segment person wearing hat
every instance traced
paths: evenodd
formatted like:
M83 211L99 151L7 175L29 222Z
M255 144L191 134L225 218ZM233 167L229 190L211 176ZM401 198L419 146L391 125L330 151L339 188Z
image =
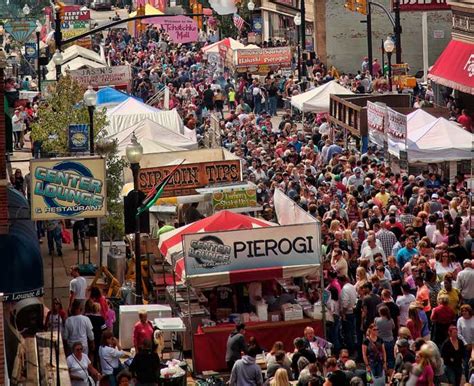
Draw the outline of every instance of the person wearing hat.
M362 170L360 167L356 167L354 170L354 174L350 176L347 180L347 186L353 186L357 189L359 186L363 186L364 182L364 178L362 174Z
M439 196L437 193L433 193L431 196L431 201L429 202L430 208L430 214L434 214L443 210L443 206L439 201Z
M408 363L412 364L415 363L416 357L415 353L410 349L410 345L409 341L405 338L401 338L396 341L396 347L397 353L395 359L395 364L394 371L395 375L398 373L402 373L405 368L405 365Z

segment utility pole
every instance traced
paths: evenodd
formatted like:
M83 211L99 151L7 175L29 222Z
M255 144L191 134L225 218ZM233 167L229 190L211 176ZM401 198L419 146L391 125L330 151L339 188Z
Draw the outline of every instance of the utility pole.
M396 57L396 61L397 65L402 63L401 50L401 36L402 30L400 16L400 0L393 0L393 9L395 16L395 22L394 31L395 37Z
M301 50L302 54L305 52L306 48L306 34L305 7L305 0L300 0L301 24L301 31L300 35L301 41ZM301 65L302 71L302 75L306 77L306 70L305 61L302 57L302 67Z
M369 70L371 77L373 74L373 58L372 37L372 20L371 5L370 0L367 4L367 34L368 56L368 64Z

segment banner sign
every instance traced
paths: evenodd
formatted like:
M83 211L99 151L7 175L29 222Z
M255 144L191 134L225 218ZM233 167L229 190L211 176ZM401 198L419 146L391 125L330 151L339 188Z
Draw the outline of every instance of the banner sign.
M212 206L215 211L230 209L243 208L251 208L257 206L257 194L256 189L243 189L241 190L230 191L220 192L214 192L212 195Z
M390 108L387 108L387 116L385 128L387 135L388 148L388 152L400 159L400 151L406 151L407 122L407 116L394 110Z
M367 104L367 122L369 138L371 142L376 144L381 147L385 146L384 145L384 123L386 112L386 106L368 101Z
M276 267L308 265L320 264L320 240L319 223L284 226L266 227L252 229L190 234L183 235L183 253L187 278L198 275Z
M35 30L36 28L36 22L33 20L10 20L5 22L4 26L4 30L16 41L22 44L26 42Z
M257 66L262 65L288 67L291 65L292 56L290 47L275 47L273 48L251 49L239 49L235 50L235 63L237 67L242 66Z
M69 6L64 6L62 11L61 20L62 36L64 40L69 39L89 31L90 29L90 23L91 17L90 10L81 10L81 6L77 5L71 5ZM92 47L91 36L77 40L74 44L90 49Z
M97 157L91 157L79 158L68 158L40 159L30 160L31 189L32 193L31 200L31 220L44 220L67 219L95 217L104 217L106 213L106 192L105 159Z
M399 0L400 6L400 11L432 11L449 10L450 8L449 4L448 4L447 0ZM392 10L394 5L395 1L392 1Z
M84 21L88 21L91 19L91 15L90 10L79 5L70 5L62 7L61 12L61 22L71 21L75 21L79 20Z
M241 167L240 160L227 160L223 161L216 161L205 163L198 163L182 164L177 170L165 188L161 197L180 196L196 194L195 189L217 184L236 182L241 182ZM144 192L147 193L159 183L163 178L167 176L174 167L173 165L160 167L139 169L139 189Z
M34 42L26 42L25 45L25 58L27 61L34 60L37 58L37 44Z
M45 288L42 287L28 291L12 293L4 293L3 296L3 301L6 302L17 302L21 300L36 297L40 297L44 295L44 289Z
M169 35L171 39L174 43L183 43L198 42L198 26L196 21L189 17L183 16L170 16L168 17L161 17L146 19L141 22L146 23L159 24Z
M254 16L252 20L252 28L253 32L261 34L263 30L263 20L261 16Z
M68 132L68 137L69 151L73 153L76 152L85 152L89 151L89 125L85 124L75 124L69 125Z
M70 76L82 86L87 88L90 85L94 87L111 86L128 85L131 80L131 69L130 65L122 65L118 66L93 68L87 68L70 71Z

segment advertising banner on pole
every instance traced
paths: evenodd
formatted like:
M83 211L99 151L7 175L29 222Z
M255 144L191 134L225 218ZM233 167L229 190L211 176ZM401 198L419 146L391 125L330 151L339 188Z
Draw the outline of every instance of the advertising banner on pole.
M25 45L25 59L28 61L35 60L37 57L37 44L34 42L26 42Z
M183 235L183 252L187 278L195 275L212 274L235 271L289 266L312 265L320 263L320 248L319 223L273 227L191 234Z
M160 17L147 19L143 20L143 23L159 24L168 34L174 43L183 43L198 42L198 27L197 22L193 19L189 17L183 16L169 16L167 17Z
M415 11L432 11L449 10L450 8L447 0L399 0L400 6L400 11L404 11L408 12ZM396 0L392 0L392 10L393 8L393 4Z
M85 152L89 151L89 125L85 124L75 124L69 125L68 132L68 140L69 150L71 153L80 152Z
M30 161L31 189L31 220L59 220L64 219L104 217L106 213L106 182L105 159L98 157L86 157L82 158L75 157L71 158L36 159Z
M78 5L71 5L63 7L61 16L62 26L61 24L63 38L64 40L69 39L89 31L90 29L90 23L91 17L90 10L86 9L81 9L82 7ZM73 43L89 49L92 47L91 37L85 37Z
M407 116L394 110L390 108L387 108L387 118L385 122L385 131L387 134L388 152L400 159L400 151L406 151L407 125Z
M215 211L230 209L245 208L253 208L257 207L257 194L256 189L242 189L240 190L227 191L219 192L214 192L212 195L212 206Z
M82 86L87 87L90 85L95 87L128 85L131 80L131 67L128 65L121 65L119 66L92 68L87 68L70 71L70 76Z
M384 122L386 114L386 106L368 101L367 104L367 121L369 140L373 143L383 148L385 140L384 127Z
M36 28L36 22L33 20L8 20L4 25L4 30L16 41L22 44L26 42L34 32Z

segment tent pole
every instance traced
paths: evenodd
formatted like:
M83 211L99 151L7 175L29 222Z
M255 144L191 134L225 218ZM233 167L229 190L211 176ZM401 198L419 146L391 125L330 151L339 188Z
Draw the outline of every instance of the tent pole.
M320 276L321 294L320 296L322 316L323 330L324 339L326 339L327 335L326 326L326 307L324 301L324 274L323 265L321 257L323 256L322 250L321 246L320 253L320 257L319 261L320 269ZM321 231L319 222L316 223L317 229L317 233L320 234L320 230Z
M194 335L192 325L191 309L190 292L190 287L188 282L186 285L187 290L187 294L188 314L188 320L190 332L191 340L191 352L193 361L192 362L192 375L194 379L195 374L194 353Z

